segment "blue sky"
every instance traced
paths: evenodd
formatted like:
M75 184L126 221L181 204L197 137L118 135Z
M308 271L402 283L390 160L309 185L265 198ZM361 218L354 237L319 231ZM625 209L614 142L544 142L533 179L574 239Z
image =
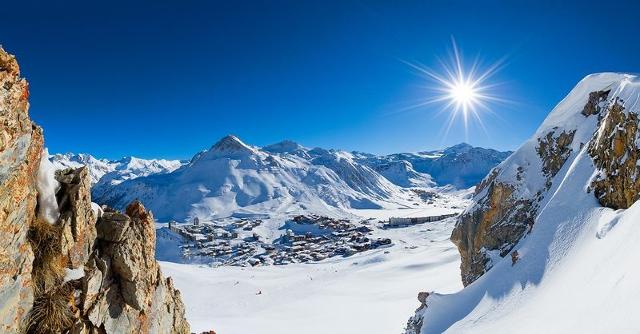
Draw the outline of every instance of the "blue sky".
M640 24L634 2L539 2L535 5L517 1L484 2L446 1L340 1L179 1L94 2L12 2L4 5L0 26L0 44L19 57L23 74L31 83L31 117L45 128L46 144L52 152L89 152L100 157L116 158L127 155L146 157L186 158L210 146L225 134L234 133L250 144L264 145L289 138L305 145L380 153L434 149L464 141L481 146L513 150L532 134L551 108L586 74L605 71L637 72L640 67ZM466 136L461 122L455 123L446 137L442 131L448 115L439 113L440 104L402 112L407 106L431 94L424 86L430 84L402 61L417 62L438 70L438 57L447 57L453 36L467 61L479 57L485 66L507 56L506 66L488 81L500 84L493 93L511 101L482 114L486 134L477 123L471 123Z

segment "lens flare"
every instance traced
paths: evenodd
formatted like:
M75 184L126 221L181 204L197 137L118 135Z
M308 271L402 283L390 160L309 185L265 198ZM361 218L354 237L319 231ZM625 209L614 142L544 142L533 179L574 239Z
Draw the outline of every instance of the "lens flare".
M445 138L454 122L458 119L462 119L465 131L465 139L468 139L468 130L470 121L475 120L482 129L486 132L482 117L482 111L493 113L489 105L495 102L509 102L506 100L498 97L490 92L498 85L486 83L497 71L503 67L504 58L483 70L481 70L477 59L470 67L464 67L463 58L454 40L452 40L451 58L449 62L440 61L441 71L435 71L422 65L403 61L432 83L428 87L430 93L428 97L403 110L425 107L432 104L443 104L442 110L438 113L449 112L445 130Z

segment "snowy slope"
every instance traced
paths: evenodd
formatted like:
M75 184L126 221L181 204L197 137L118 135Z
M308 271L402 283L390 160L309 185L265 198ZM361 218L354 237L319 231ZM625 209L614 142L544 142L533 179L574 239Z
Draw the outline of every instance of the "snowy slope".
M429 174L417 172L411 163L406 160L392 160L388 161L382 161L374 164L370 164L372 168L378 172L393 183L402 187L433 187L437 185Z
M477 147L463 143L442 150L413 153L403 153L379 156L357 153L358 160L380 172L398 185L405 186L409 185L413 186L436 185L442 186L451 185L461 189L473 186L486 176L490 170L509 156L513 152L503 152Z
M495 250L481 249L479 255L487 256L486 271L479 277L471 276L471 283L460 292L448 295L433 294L427 298L427 306L418 311L407 333L442 333L492 333L509 332L528 333L607 332L626 333L637 332L640 327L637 311L640 307L640 274L636 255L640 250L640 204L636 202L627 209L615 210L604 206L614 205L631 196L634 201L638 199L637 174L639 144L637 131L640 94L640 81L636 76L612 73L590 75L581 81L550 114L531 139L524 144L489 176L466 211L468 217L478 217L499 207L499 203L488 204L494 197L510 203L513 199L534 216L528 228L516 234L516 240ZM482 227L465 230L470 221L463 214L453 233L471 233L463 240L477 239ZM527 217L505 209L507 213L499 226L513 226L512 232L518 231L519 217ZM619 161L618 170L602 168L611 161ZM599 193L597 181L612 182ZM621 166L628 162L634 168L626 175ZM487 231L483 238L496 237L495 231ZM627 177L621 186L616 181L622 176ZM599 161L598 154L606 156L605 162ZM550 141L552 154L545 148ZM494 216L485 216L485 223ZM617 201L608 202L612 195ZM500 196L496 195L495 189L500 189ZM560 140L563 134L571 134ZM498 254L505 252L504 258Z

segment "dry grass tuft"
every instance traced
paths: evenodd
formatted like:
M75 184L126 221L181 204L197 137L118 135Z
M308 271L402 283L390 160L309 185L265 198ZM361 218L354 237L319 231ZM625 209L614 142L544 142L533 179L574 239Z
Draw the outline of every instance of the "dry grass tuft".
M68 304L73 291L67 283L55 289L53 289L36 297L30 315L26 330L27 333L32 334L61 333L73 325L73 315Z
M29 237L34 253L32 276L35 297L33 306L26 325L26 332L31 334L56 333L62 333L72 325L73 319L69 304L73 290L69 284L64 284L65 269L68 261L62 254L61 244L62 232L60 225L52 225L38 217L33 223L29 231Z
M62 254L61 247L61 236L62 232L60 226L50 224L38 217L31 227L29 233L29 237L34 253L34 259L32 275L36 295L43 293L60 285L65 275L66 260Z

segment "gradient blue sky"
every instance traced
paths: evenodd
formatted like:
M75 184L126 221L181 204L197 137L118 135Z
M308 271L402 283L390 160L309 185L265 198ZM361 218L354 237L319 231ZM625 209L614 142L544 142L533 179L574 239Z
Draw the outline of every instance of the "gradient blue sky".
M493 115L485 113L483 118L488 134L475 123L469 127L468 143L501 149L514 149L534 132L551 108L583 77L591 72L616 71L636 72L640 67L640 26L638 2L538 2L534 5L518 1L337 1L118 1L48 2L13 1L3 5L0 23L0 44L19 57L23 75L31 82L31 117L45 128L46 144L52 152L89 152L100 157L116 158L127 155L146 157L186 158L208 147L225 134L234 133L250 144L264 145L288 138L306 145L381 153L434 149L466 140L461 123L456 123L445 138L442 131L447 115L437 115L440 105L404 112L399 111L426 95L425 80L400 60L418 62L438 69L437 57L446 57L454 36L466 59L480 58L486 66L507 55L507 65L490 80L501 84L494 92L514 103L492 106Z

